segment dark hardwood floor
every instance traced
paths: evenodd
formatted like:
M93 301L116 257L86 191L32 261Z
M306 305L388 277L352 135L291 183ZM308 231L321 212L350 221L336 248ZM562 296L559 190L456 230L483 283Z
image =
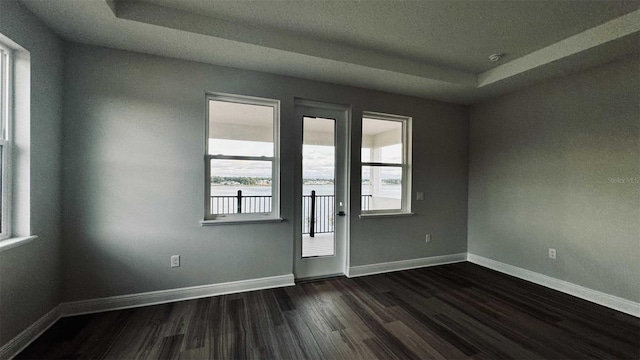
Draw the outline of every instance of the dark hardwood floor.
M59 321L19 355L18 359L68 358L151 359L235 359L256 358L279 359L403 359L425 358L446 359L640 359L640 319L468 263L454 264L351 279L341 278L304 282L292 287L221 296L154 306L64 318Z

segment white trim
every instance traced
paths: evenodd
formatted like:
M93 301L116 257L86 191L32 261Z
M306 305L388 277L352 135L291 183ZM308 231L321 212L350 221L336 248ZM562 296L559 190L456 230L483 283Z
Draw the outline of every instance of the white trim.
M214 284L155 291L125 295L70 302L60 304L60 313L62 317L84 314L115 310L145 306L188 300L221 295L244 292L295 285L293 273L285 275L228 282Z
M344 208L349 212L351 208L351 168L352 164L351 160L352 156L352 151L351 147L352 143L352 110L350 106L345 110L345 125L346 129L345 140L345 156L344 160L345 162L343 171L344 173ZM344 255L342 271L346 273L350 265L350 249L351 219L348 213L345 217L344 235Z
M60 317L59 306L56 306L51 310L36 321L0 348L0 359L10 359L14 357L28 346L54 324Z
M13 81L13 74L14 70L13 63L13 51L0 42L0 56L4 58L5 61L0 61L0 78L2 89L3 98L0 100L3 102L1 118L2 118L2 126L4 127L4 131L0 133L0 138L8 141L11 140L13 111L13 90L14 86Z
M173 302L227 294L251 291L295 285L293 273L279 276L261 278L214 284L141 293L64 303L59 304L5 344L0 347L0 359L9 359L15 356L40 336L58 320L63 317ZM446 255L349 267L347 277L354 277L468 261L475 264L574 296L619 311L635 316L640 318L640 303L635 302L584 287L470 253L459 253Z
M295 285L293 273L285 275L206 285L156 291L126 295L62 303L52 309L0 348L0 359L10 359L22 351L40 336L58 320L63 317L145 306L181 301L214 296L274 288Z
M350 208L349 175L351 108L346 105L335 104L295 98L294 103L295 117L298 121L296 125L301 125L299 143L300 149L304 148L304 118L311 117L330 119L334 120L333 144L336 149L335 154L335 211L348 213ZM302 211L299 206L296 210L296 230L297 236L294 242L293 263L293 271L297 279L306 279L345 273L348 262L349 236L349 226L350 220L348 216L336 216L335 233L335 252L333 256L302 257ZM302 177L303 173L302 160L302 153L299 153L297 158L298 164L295 186L300 206L303 193ZM341 209L339 202L343 204ZM344 151L339 150L344 147Z
M215 220L201 220L200 222L201 226L213 226L224 225L245 224L268 223L273 223L282 222L285 220L282 218L271 218L271 217L263 219L257 218L244 219L240 219L235 217L230 220L226 220L223 216Z
M368 213L360 214L359 217L361 219L384 218L389 217L407 217L415 215L415 213L411 212L382 212L380 213Z
M355 277L405 270L453 263L464 262L467 260L467 253L458 253L456 254L452 254L429 257L380 263L356 266L349 267L347 275L349 277Z
M412 182L412 127L413 117L407 116L381 113L377 112L363 111L361 119L362 123L361 126L364 127L364 120L368 119L385 121L400 122L402 125L401 135L402 139L402 164L378 162L361 162L360 167L361 177L363 167L397 167L401 168L402 175L401 194L401 209L360 210L361 215L394 213L411 213L411 208L412 200L411 196ZM361 153L363 146L361 143Z
M398 121L402 122L412 117L409 116L395 114L378 112L370 111L363 111L362 116L364 118L374 119L386 121Z
M636 317L640 317L640 303L629 300L588 288L531 271L474 254L468 253L467 260L472 263L543 286L616 310L623 312Z
M0 240L0 252L6 251L6 250L20 246L38 238L35 234L31 236L10 238L5 240Z
M272 192L271 203L271 212L267 213L270 218L275 220L280 218L281 213L280 204L280 163L281 159L280 150L280 115L281 104L280 100L241 95L236 95L223 93L205 92L205 115L206 113L204 141L205 139L205 180L204 217L201 224L207 224L208 221L221 219L219 214L211 214L210 202L211 198L211 159L228 159L262 161L271 161ZM273 157L240 156L216 155L209 154L210 101L228 102L240 104L266 106L273 108ZM225 214L224 217L236 217L239 219L257 219L262 220L260 215L248 214Z
M1 111L0 116L0 129L2 129L0 136L0 144L2 147L0 174L1 178L1 215L0 238L1 240L9 239L12 235L12 213L13 209L12 184L12 166L14 160L12 154L12 140L14 111L13 107L14 77L13 51L5 45L0 42L0 55L3 59L0 62L0 84L1 90L0 107Z
M232 160L255 161L270 161L270 162L275 160L275 157L265 156L250 156L228 155L216 155L211 154L207 155L209 159L222 160Z

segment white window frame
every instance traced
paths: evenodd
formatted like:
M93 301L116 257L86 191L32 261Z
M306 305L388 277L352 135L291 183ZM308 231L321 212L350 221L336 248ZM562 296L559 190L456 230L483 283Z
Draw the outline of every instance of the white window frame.
M360 171L362 177L362 168L366 166L379 167L400 167L402 171L401 209L395 209L365 210L360 209L361 213L360 217L398 215L412 215L411 208L411 187L412 177L411 171L412 149L412 117L398 115L374 112L364 111L362 115L362 119L366 118L385 121L392 121L402 123L402 165L382 162L361 162ZM361 143L361 153L363 148ZM362 184L359 188L362 189Z
M235 223L283 221L280 217L280 101L272 99L230 94L218 93L208 93L206 96L205 159L205 211L203 225L211 225ZM210 112L210 100L219 101L250 105L269 106L273 108L273 157L253 156L215 155L209 155L209 134ZM212 159L230 160L237 160L272 161L272 186L271 212L267 213L225 214L211 214L210 204L211 188L211 166L210 164Z
M0 42L0 56L2 59L0 62L0 85L2 88L2 97L0 100L1 104L0 119L3 131L0 135L0 147L2 147L1 167L2 185L1 207L2 209L0 235L0 240L4 240L11 237L11 213L12 209L11 202L11 170L12 166L11 146L11 130L13 110L12 107L13 85L13 75L12 50Z

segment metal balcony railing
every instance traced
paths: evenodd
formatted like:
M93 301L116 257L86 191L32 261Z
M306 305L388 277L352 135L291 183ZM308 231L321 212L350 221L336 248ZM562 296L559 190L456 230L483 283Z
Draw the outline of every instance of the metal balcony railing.
M335 211L334 195L316 195L315 191L311 191L311 195L303 195L302 212L303 210L303 225L302 234L309 234L312 238L317 233L330 233L334 231Z
M303 209L303 234L308 234L313 237L317 233L329 233L334 231L335 209L334 195L316 195L315 191L311 191L311 195L303 195L302 203ZM237 195L218 196L212 195L210 198L210 208L213 214L255 213L267 213L271 211L272 207L272 196L244 196L241 190L238 190ZM372 195L361 195L361 208L368 211Z
M242 190L238 190L237 195L217 196L210 196L210 208L212 213L217 214L251 213L266 213L271 212L272 204L272 196L243 196Z

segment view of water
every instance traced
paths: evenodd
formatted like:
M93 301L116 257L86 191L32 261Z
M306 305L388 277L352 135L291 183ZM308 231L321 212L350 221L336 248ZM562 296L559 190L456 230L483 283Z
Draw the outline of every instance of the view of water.
M244 196L266 196L271 195L271 186L252 186L230 185L211 186L211 196L220 196L237 195L237 190L242 190ZM312 190L315 190L317 195L332 195L334 192L334 185L303 185L303 193L308 196Z
M226 214L240 212L247 213L266 212L271 211L271 188L267 186L218 185L213 185L211 189L211 210L213 214ZM316 201L316 218L318 222L315 228L318 233L333 231L334 209L334 197L320 197L324 195L334 195L334 187L331 183L322 185L303 185L303 194L308 196L314 189L319 196ZM383 185L379 197L374 198L362 197L362 209L370 209L374 201L381 201L386 202L387 206L397 206L388 204L390 199L400 199L401 185L394 185ZM310 207L311 201L309 196L303 200L303 233L309 233L311 211ZM242 190L243 200L239 205L236 195L238 190Z
M253 186L231 185L220 185L211 187L211 196L230 196L237 195L237 190L242 190L244 196L268 196L271 192L271 188L268 186ZM327 185L303 185L303 195L310 195L312 190L316 190L316 195L330 195L334 194L334 187L331 183ZM401 186L397 184L390 184L388 185L383 185L379 196L395 198L400 198ZM369 195L369 193L367 192L362 195Z

